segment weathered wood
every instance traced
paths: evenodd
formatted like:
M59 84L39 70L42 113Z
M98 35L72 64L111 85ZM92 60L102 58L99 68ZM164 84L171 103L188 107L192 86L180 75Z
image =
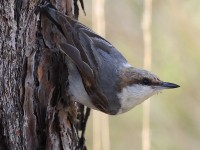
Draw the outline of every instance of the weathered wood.
M41 149L50 149L54 150L65 149L85 149L84 140L84 133L81 138L78 133L79 128L84 132L86 121L84 113L84 108L75 103L70 101L70 97L67 93L68 87L68 75L66 61L66 57L55 47L56 39L61 35L54 25L49 20L43 16L39 17L34 14L34 11L37 1L29 1L17 0L13 1L9 0L7 1L1 1L0 6L0 150L19 150L26 149L30 150ZM73 15L72 6L76 6L75 16L78 17L77 5L77 1L73 4L73 0L56 0L54 3L58 10L71 16Z

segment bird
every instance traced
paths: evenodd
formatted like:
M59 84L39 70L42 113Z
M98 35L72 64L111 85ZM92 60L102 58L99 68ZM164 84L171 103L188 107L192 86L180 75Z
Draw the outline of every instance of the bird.
M57 41L57 47L67 56L67 60L69 87L68 91L72 100L82 104L92 109L98 110L110 115L115 115L125 113L155 94L156 94L165 89L171 89L180 87L179 85L161 80L155 75L149 71L131 66L121 53L108 41L97 34L89 28L76 20L59 12L50 2L46 2L39 5L39 13L51 20L63 36L63 39Z

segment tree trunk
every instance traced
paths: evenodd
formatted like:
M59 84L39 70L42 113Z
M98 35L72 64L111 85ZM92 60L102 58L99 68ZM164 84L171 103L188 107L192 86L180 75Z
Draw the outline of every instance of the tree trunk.
M68 94L68 80L67 63L66 58L59 50L55 48L55 41L54 36L59 32L48 19L43 16L33 14L37 1L11 0L3 1L1 0L0 7L0 79L0 150L36 150L34 149L41 150L48 149L57 150L62 149L66 150L71 149L85 149L84 140L84 134L85 126L89 112L88 110L85 116L84 107L76 103L70 101L70 97ZM53 3L58 10L70 16L78 17L78 13L77 0L54 0ZM79 130L83 131L80 138Z

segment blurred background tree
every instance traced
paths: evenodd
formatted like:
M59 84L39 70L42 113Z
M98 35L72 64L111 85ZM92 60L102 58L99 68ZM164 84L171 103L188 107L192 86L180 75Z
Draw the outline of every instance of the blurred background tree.
M171 149L176 150L189 150L187 149L198 150L200 147L200 111L199 107L200 101L200 94L199 90L200 84L199 76L200 72L200 44L199 40L200 30L200 1L192 0L189 1L185 0L164 0L153 0L152 15L152 69L151 71L158 75L162 79L182 85L179 89L166 91L158 95L151 98L150 121L151 150L167 150ZM144 1L138 0L107 0L105 4L106 34L106 39L112 43L127 59L133 66L139 67L143 68L143 57L144 53L142 29L141 25L144 5ZM110 130L111 150L133 149L138 150L142 148L141 134L142 128L142 105L137 106L137 107L125 114L110 117ZM80 12L80 21L91 28L92 22L92 0L87 0L85 3L86 17ZM92 149L92 118L91 116L87 129L87 135L86 140L88 149Z

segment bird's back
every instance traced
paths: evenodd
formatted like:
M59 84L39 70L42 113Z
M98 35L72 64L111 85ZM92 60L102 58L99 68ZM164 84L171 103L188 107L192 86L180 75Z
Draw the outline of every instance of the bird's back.
M96 34L88 28L77 22L76 31L80 39L79 41L81 44L90 61L90 65L95 75L95 79L97 83L97 84L102 91L109 100L110 109L112 109L113 113L117 110L120 106L117 95L118 88L118 84L120 69L123 65L127 63L126 59L112 46L108 41Z

